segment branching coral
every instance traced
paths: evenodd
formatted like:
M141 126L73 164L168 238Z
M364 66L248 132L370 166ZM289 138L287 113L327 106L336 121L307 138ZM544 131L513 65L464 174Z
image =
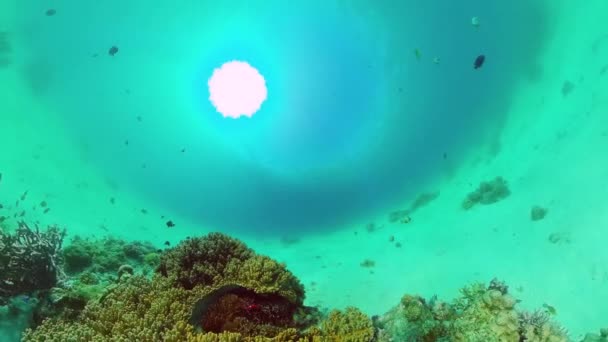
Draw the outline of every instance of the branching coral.
M277 262L265 256L257 255L243 243L237 240L220 233L212 233L204 237L188 239L164 254L161 258L161 262L158 270L162 275L175 280L176 284L186 289L191 289L198 285L216 288L225 285L239 285L253 290L259 294L277 293L297 304L302 304L304 297L304 288L296 277L286 269L285 265Z
M73 322L63 319L48 320L35 330L26 333L25 341L122 341L126 339L141 341L205 341L201 328L213 329L216 333L238 332L238 335L217 335L226 338L245 341L264 341L264 337L271 338L275 341L296 341L302 337L295 328L301 328L295 320L295 312L307 312L303 306L304 291L300 282L281 264L267 257L257 255L239 241L220 234L213 234L202 238L189 239L166 253L159 269L160 273L150 280L140 276L124 277L116 284L108 288L105 294L97 301L89 302L79 318ZM197 310L198 303L210 296L214 297L211 307L206 309L207 316L202 315L192 324L193 311ZM224 287L239 291L226 292L215 298L215 291Z
M38 290L50 289L64 278L63 270L59 267L60 261L59 253L66 231L54 226L48 227L46 231L41 231L37 228L31 229L25 222L21 221L13 235L0 231L0 273L2 277L0 281L0 299L24 293L28 293Z
M154 282L139 276L134 276L112 288L98 302L89 302L77 321L72 322L64 320L47 320L35 330L26 332L23 341L43 341L47 342L62 341L121 341L125 340L142 341L165 341L165 335L177 335L175 329L179 329L178 322L187 322L191 309L191 304L200 292L189 291L171 286L169 282L164 279L158 279ZM184 340L186 336L179 336Z
M330 341L357 342L370 342L374 337L375 331L371 319L354 307L349 307L344 311L333 310L321 325L322 335Z
M159 268L159 272L163 275L176 280L184 289L191 289L198 285L205 285L212 286L222 284L226 278L225 271L229 264L242 263L253 256L254 252L241 242L237 240L220 233L212 233L204 237L187 239L179 244L179 245L168 251L162 256Z
M518 312L515 307L517 301L508 294L508 288L504 282L494 279L488 287L478 283L464 287L461 291L461 295L451 303L443 303L433 299L427 302L420 297L407 295L402 298L401 304L376 321L379 331L378 342L399 341L501 342L567 342L566 332L550 321L548 316L539 312L532 314Z
M519 323L521 340L528 342L567 342L568 340L566 331L551 321L549 316L544 312L538 310L532 313L526 312L519 313Z

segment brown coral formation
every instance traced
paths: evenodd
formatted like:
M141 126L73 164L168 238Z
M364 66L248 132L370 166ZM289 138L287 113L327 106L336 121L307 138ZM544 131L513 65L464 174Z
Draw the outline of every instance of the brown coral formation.
M124 277L116 285L109 287L104 295L97 301L90 301L76 320L54 319L48 320L36 329L27 332L23 341L122 341L126 339L141 341L211 341L217 338L222 341L262 341L266 338L278 341L296 341L307 336L297 317L311 316L315 309L303 307L304 292L303 285L283 265L267 257L256 254L239 241L217 233L200 238L189 239L163 255L158 273L151 280L141 276Z

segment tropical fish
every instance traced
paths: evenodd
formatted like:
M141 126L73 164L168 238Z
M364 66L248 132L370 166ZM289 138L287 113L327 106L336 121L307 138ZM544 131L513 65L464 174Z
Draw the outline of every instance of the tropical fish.
M113 46L108 50L108 54L111 56L115 56L119 49L117 48L119 47Z
M482 54L482 55L477 56L474 62L474 69L478 69L482 67L485 61L485 55Z

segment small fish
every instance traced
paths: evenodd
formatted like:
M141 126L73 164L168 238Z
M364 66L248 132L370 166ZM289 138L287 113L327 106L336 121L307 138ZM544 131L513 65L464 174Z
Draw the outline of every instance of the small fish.
M111 56L115 56L119 49L117 48L119 47L113 46L108 50L108 54Z
M43 212L43 214L45 214L49 212L50 210L50 208L46 208Z
M556 308L546 303L545 302L542 306L546 309L547 313L551 314L552 315L556 315L557 313Z
M45 12L46 16L54 16L56 14L56 10L54 9L49 9Z
M3 175L0 171L0 182L2 179Z
M417 48L415 49L414 50L414 54L417 60L420 60L421 58L421 53L419 49Z
M47 202L45 201L41 201L40 206L42 207L46 207L47 206Z
M182 151L180 152L184 153L186 149L184 148L180 150Z
M21 201L24 201L25 200L28 193L28 191L25 191L20 198Z
M482 54L482 55L477 56L475 60L473 65L474 67L474 69L478 69L482 67L485 61L485 55Z
M4 208L3 207L2 203L1 205L0 203L0 209Z
M0 223L4 222L5 221L7 217L3 216L0 216Z
M160 218L163 219L166 217L163 215L162 214Z
M439 57L434 57L433 59L433 63L438 65L440 62L440 61Z
M113 204L115 204L115 198L113 197L110 198L110 203Z
M19 216L21 217L25 216L26 211L24 209L20 214Z
M137 121L140 122L142 121L142 117L141 116L137 116Z
M166 246L170 246L170 242L169 241L165 241L164 244Z
M174 225L173 221L170 220L166 222L166 226L169 228L171 228L175 226L175 223Z
M143 214L147 214L149 212L145 209L141 209L141 213Z
M128 146L129 144L129 140L125 140L124 144Z

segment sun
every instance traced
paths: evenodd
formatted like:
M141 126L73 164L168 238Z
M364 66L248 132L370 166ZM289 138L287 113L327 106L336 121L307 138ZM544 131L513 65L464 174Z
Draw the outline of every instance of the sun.
M267 96L267 91L265 79L258 70L246 62L237 60L224 63L221 67L214 69L213 73L208 81L209 91L210 95L209 99L218 112L225 117L238 118L242 116L252 117L261 107Z

